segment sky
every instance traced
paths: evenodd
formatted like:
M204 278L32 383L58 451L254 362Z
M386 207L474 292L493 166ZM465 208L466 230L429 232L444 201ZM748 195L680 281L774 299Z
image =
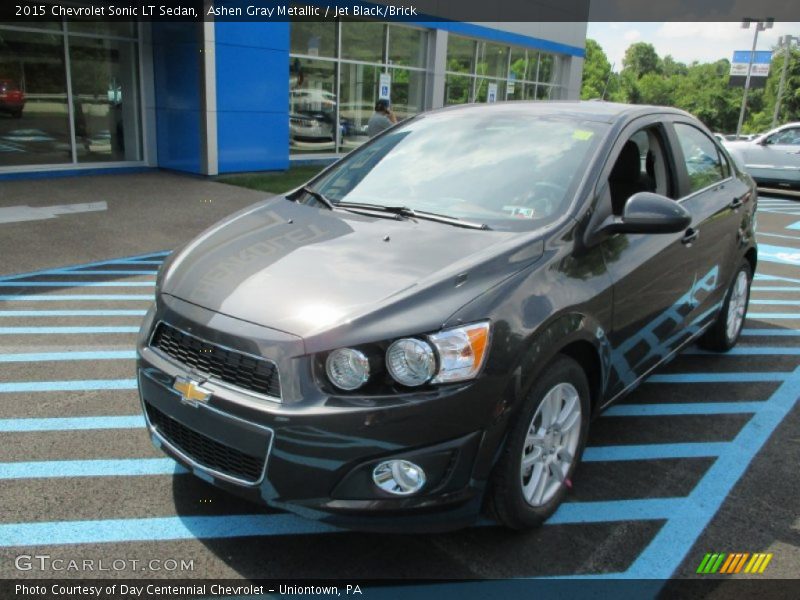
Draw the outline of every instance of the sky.
M730 60L735 50L751 50L755 25L751 25L750 29L742 29L739 22L619 22L615 23L591 22L588 25L587 37L596 40L605 52L616 71L621 70L623 57L627 47L633 43L642 41L652 44L661 58L670 53L677 61L689 64L694 61L703 62L713 62L722 58ZM770 50L776 44L779 37L786 34L800 36L800 22L776 22L772 29L759 32L757 50Z

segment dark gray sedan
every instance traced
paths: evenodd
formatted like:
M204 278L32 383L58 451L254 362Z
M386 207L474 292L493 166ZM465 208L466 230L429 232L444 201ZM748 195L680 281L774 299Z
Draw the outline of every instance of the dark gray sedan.
M705 127L688 114L672 109L599 103L537 102L458 107L424 114L389 129L290 194L265 200L220 222L170 257L159 274L156 303L142 323L137 380L152 442L203 479L247 497L309 517L359 529L408 531L453 528L471 524L484 508L504 525L517 529L537 525L552 514L565 497L584 448L591 419L694 340L719 352L733 347L741 332L757 257L753 226L757 197L753 181L738 168Z

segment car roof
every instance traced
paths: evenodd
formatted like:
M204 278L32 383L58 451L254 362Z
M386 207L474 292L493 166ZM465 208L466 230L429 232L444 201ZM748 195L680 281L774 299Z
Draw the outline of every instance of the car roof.
M689 113L670 107L643 105L633 105L600 101L512 101L490 104L471 104L452 106L434 112L445 112L455 111L467 113L480 112L491 110L510 114L571 117L586 120L610 123L627 120L634 117L658 113L680 115L693 118Z

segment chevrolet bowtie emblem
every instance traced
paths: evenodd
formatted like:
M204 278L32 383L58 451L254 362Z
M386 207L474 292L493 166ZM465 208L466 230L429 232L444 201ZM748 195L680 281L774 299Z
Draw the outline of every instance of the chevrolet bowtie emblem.
M186 404L195 405L201 403L206 404L211 396L210 392L200 387L200 384L188 379L181 377L177 377L172 387L181 394L181 401Z

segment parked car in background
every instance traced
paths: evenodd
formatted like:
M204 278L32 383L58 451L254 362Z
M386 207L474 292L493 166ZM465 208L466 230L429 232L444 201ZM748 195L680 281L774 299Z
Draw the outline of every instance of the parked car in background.
M21 118L25 104L25 95L13 80L0 78L0 112L9 113L12 117Z
M730 154L744 170L748 172L759 184L768 186L772 185L782 187L800 187L800 122L786 124L764 134L758 135L750 140L727 141L723 144Z
M289 113L290 137L293 142L322 143L330 143L336 140L336 96L332 93L318 88L298 88L290 91L290 106Z
M246 208L209 229L166 260L157 277L154 306L147 313L139 334L137 373L142 408L153 443L202 479L256 501L314 519L359 529L410 532L456 528L473 523L484 508L503 525L520 530L543 523L565 499L586 443L591 420L696 339L706 348L724 352L736 344L742 330L757 254L754 227L757 194L753 180L737 168L706 128L688 113L669 108L590 102L528 102L453 107L416 116L373 138L296 190Z

